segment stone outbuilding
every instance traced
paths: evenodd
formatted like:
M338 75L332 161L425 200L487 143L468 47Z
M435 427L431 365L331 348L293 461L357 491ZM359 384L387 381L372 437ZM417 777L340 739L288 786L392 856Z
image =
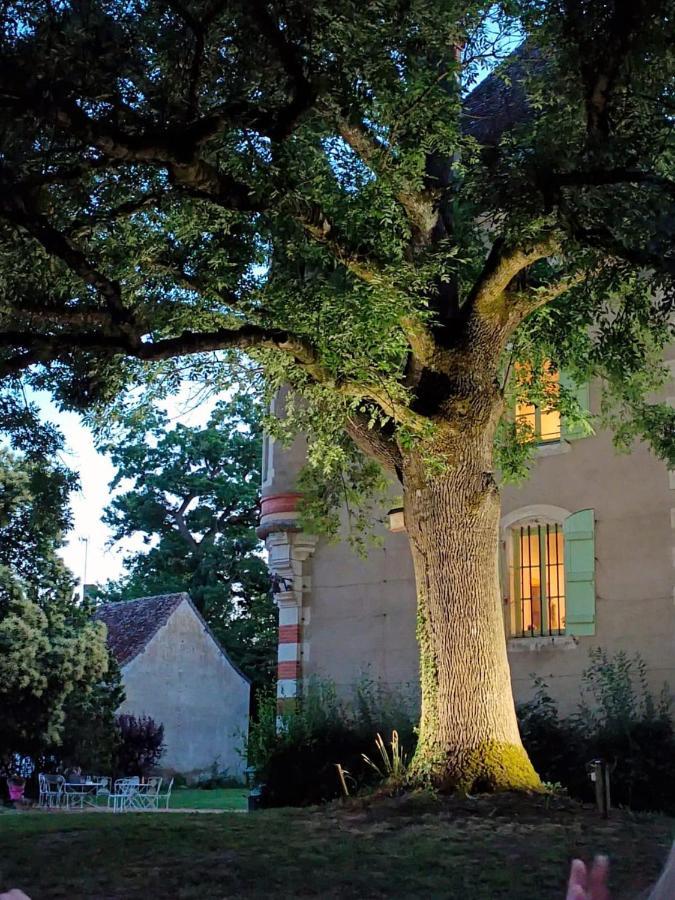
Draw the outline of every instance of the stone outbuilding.
M167 772L184 774L190 781L210 772L215 765L219 771L240 778L246 765L241 753L248 730L250 685L248 680L233 664L186 593L177 593L103 605L96 611L96 618L106 624L108 631L108 645L121 669L126 698L118 712L150 716L164 727L165 752L159 766Z

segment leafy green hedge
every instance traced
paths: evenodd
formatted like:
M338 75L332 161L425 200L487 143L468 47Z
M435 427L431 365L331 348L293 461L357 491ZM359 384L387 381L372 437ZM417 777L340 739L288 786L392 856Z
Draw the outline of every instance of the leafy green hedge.
M577 713L562 718L545 682L536 679L536 692L533 700L519 707L518 712L523 741L538 772L545 781L563 785L573 797L593 802L594 789L588 773L588 762L600 757L610 765L612 805L624 805L636 810L658 810L675 814L675 734L670 713L670 691L666 685L656 699L647 682L645 663L638 654L632 658L621 652L611 657L602 649L591 651L589 666L582 675L581 703Z
M536 679L535 698L517 708L522 737L534 765L544 781L564 787L574 798L594 802L594 787L589 776L588 763L600 757L610 765L612 802L638 810L659 810L675 814L675 733L670 713L670 692L666 685L656 698L648 685L645 664L639 655L632 657L620 652L613 656L600 649L591 652L589 665L581 677L581 702L576 713L562 718L545 682ZM314 679L305 684L303 696L293 711L277 718L275 697L269 696L261 702L258 718L251 728L247 749L249 764L255 767L258 784L263 785L263 804L269 806L300 806L324 802L342 795L336 763L346 771L346 784L351 793L373 786L383 779L363 760L363 753L378 763L379 755L374 741L379 732L387 744L396 729L408 760L415 750L416 704L413 697L390 691L377 682L363 681L355 687L349 697L340 697L333 683Z
M377 782L377 773L362 759L362 755L376 756L375 738L379 732L386 739L397 729L403 747L411 756L415 745L413 699L400 692L394 692L373 681L364 680L355 687L349 700L341 698L332 682L311 678L304 686L303 696L292 712L286 713L277 719L275 698L269 697L261 702L257 720L251 727L247 748L249 764L255 767L257 781L263 786L263 803L267 806L302 806L326 802L342 794L337 764L343 767L348 788L352 792Z

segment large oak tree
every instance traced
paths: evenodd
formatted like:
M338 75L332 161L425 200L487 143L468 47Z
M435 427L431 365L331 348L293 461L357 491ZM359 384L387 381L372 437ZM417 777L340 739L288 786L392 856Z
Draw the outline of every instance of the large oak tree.
M235 397L217 403L205 426L172 425L169 416L160 409L134 410L115 431L113 442L104 447L118 471L110 487L124 486L124 490L114 496L103 517L116 541L142 534L146 547L125 557L125 575L97 590L97 597L112 602L165 593L186 591L236 665L248 676L255 691L269 690L276 670L277 617L270 591L270 579L255 530L258 523L262 452L261 405L245 392Z
M673 0L379 0L367 4L345 0L8 0L3 4L0 73L0 268L2 303L0 374L52 388L65 405L109 400L159 361L239 348L263 364L271 389L287 383L302 400L290 417L310 431L310 460L326 469L346 461L343 435L400 479L417 582L423 704L416 772L442 786L532 787L539 782L521 746L512 702L497 578L499 496L493 455L497 428L507 432L513 361L547 359L583 379L598 373L621 438L647 434L662 455L671 453L672 419L669 411L642 398L659 378L648 374L669 336L668 316L675 262ZM519 50L488 80L469 89L524 37ZM577 415L572 394L561 389L557 401L567 416ZM538 390L536 373L516 388Z

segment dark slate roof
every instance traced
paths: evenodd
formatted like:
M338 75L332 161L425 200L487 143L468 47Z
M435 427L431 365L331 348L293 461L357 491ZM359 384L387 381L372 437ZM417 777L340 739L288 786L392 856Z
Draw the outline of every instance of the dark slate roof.
M186 592L154 596L103 605L96 610L93 618L106 624L108 632L107 642L109 648L120 666L124 666L142 652L160 628L166 624L173 613L182 602L191 600Z
M463 104L463 130L484 146L493 146L497 144L504 133L514 126L526 120L530 114L528 107L524 84L529 73L539 71L543 68L545 62L538 50L523 43L503 64L499 66L474 88L466 97Z

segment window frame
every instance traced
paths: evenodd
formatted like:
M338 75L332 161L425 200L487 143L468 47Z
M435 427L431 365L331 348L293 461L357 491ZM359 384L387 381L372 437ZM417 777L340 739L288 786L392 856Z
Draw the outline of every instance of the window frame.
M543 635L518 632L514 615L515 605L515 576L513 553L514 537L521 527L536 526L557 525L563 535L563 581L565 597L565 618L567 619L567 585L564 523L572 513L568 509L550 504L532 504L503 514L500 524L501 552L500 568L504 599L504 622L507 639L519 641L530 639L541 640ZM565 629L555 630L552 634L544 633L543 638L548 639L568 636L571 633L567 621Z
M508 601L509 611L510 637L520 639L524 638L557 637L566 635L566 627L552 627L551 619L551 599L547 586L553 567L557 570L558 593L554 599L558 601L558 622L560 622L560 610L561 604L566 615L566 593L563 526L561 522L545 522L530 519L515 523L509 527L510 549L508 558L509 582L509 594ZM540 589L539 606L540 626L538 632L533 629L526 631L524 627L524 599L522 595L522 575L521 552L523 540L523 531L528 528L528 543L530 539L529 528L535 529L538 542L538 566L540 577ZM549 543L551 525L555 528L556 541L559 534L562 538L562 544L556 552L556 566L550 563ZM534 620L534 599L531 595L527 601L530 605L530 620ZM531 560L527 568L532 570ZM562 567L562 579L559 578Z

